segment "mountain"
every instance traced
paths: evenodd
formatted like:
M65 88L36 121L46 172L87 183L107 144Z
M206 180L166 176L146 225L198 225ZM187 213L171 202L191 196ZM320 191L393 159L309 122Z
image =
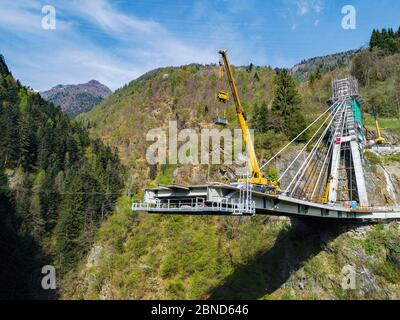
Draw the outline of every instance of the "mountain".
M166 216L133 213L130 209L132 198L125 195L119 199L115 211L100 228L90 253L83 259L77 272L64 278L62 294L63 298L97 299L400 299L400 231L398 222L374 225L313 221L259 216L253 219L228 217ZM127 187L134 199L142 200L143 188L161 184L193 184L224 180L227 168L216 165L149 165L146 160L146 150L150 143L146 141L146 134L152 129L168 130L168 120L177 121L179 129L215 128L212 118L218 115L228 117L230 129L238 126L232 102L222 106L215 101L215 92L228 87L226 83L217 82L217 66L190 65L179 67L158 69L150 72L120 89L88 113L80 115L77 120L88 126L93 137L98 137L107 144L117 147L121 160L128 168ZM400 65L400 55L383 56L367 51L328 71L321 71L321 75L312 83L304 83L298 89L302 99L301 108L307 123L327 107L325 102L331 95L331 79L359 73L369 78L361 89L367 103L365 107L368 111L372 100L379 104L381 115L387 114L393 121L382 130L394 137L400 136L393 108L385 102L390 101L394 103L397 92L394 85ZM251 66L233 68L238 88L250 124L261 109L267 116L274 97L276 71L269 68ZM382 156L366 153L367 183L372 202L390 205L400 197L400 179L399 158ZM288 137L269 123L272 130L254 133L258 158L266 159L288 142ZM297 144L275 164L281 172L303 145ZM356 275L356 288L352 290L342 289L348 269L354 270ZM370 114L365 114L368 129L374 134ZM389 172L395 195L389 190L386 171ZM360 69L358 59L370 61ZM377 74L368 71L376 68L386 72Z
M351 51L342 52L334 54L324 56L316 57L310 59L304 60L294 66L291 70L292 73L295 78L300 81L304 81L308 79L310 75L318 71L322 72L326 72L336 70L348 64L351 60L360 50L349 50Z
M73 117L83 112L86 112L109 96L112 92L108 87L95 80L92 80L86 83L74 85L58 85L49 90L40 93L43 98L48 101L53 103L57 106L61 107L62 111Z
M48 264L56 266L59 277L68 272L86 255L98 227L104 218L114 209L114 205L123 185L123 169L115 152L97 139L90 139L86 129L75 123L57 107L46 101L37 93L21 84L13 76L6 64L4 58L0 54L0 124L2 136L0 143L0 299L8 299L57 298L57 292L43 290L41 283L41 268Z
M0 142L0 279L0 296L36 297L37 280L32 283L31 274L40 274L39 267L51 263L57 267L58 298L67 299L400 299L400 222L371 225L302 220L262 216L253 218L200 216L154 215L131 212L132 200L143 200L143 188L163 184L194 184L225 180L234 167L226 165L192 165L172 164L150 165L146 158L146 150L153 141L145 141L151 129L168 131L168 121L176 121L179 129L191 129L216 128L212 118L224 115L229 121L228 129L239 128L232 100L225 105L216 103L216 91L228 89L228 84L218 80L216 65L192 65L154 69L115 92L87 113L81 114L72 121L68 116L14 79L4 62L0 59L0 124L3 136ZM382 126L384 135L394 141L400 137L399 114L400 54L388 54L377 49L356 53L348 62L329 70L321 70L314 81L305 81L295 88L291 79L286 77L296 104L287 106L302 114L302 125L314 120L326 107L326 101L331 95L331 80L351 74L359 79L361 92L365 100L364 115L369 136L373 138L375 133L371 111L375 108L379 117L385 117ZM280 70L250 65L246 67L232 67L248 122L261 130L255 131L255 145L259 159L267 159L288 142L291 134L280 124L289 120L294 123L297 118L281 117L274 101L278 91ZM366 179L371 201L377 204L390 205L400 201L400 156L379 155L367 150L365 156ZM305 145L302 141L288 148L284 155L271 165L281 173ZM343 289L348 271L354 270L356 287L350 290Z

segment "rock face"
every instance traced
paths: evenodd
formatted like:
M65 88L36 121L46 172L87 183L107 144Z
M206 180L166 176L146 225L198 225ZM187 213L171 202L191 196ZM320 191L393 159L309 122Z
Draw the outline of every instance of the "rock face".
M40 93L44 99L55 104L56 105L61 107L62 111L73 117L74 117L81 113L90 111L93 107L112 94L112 91L106 86L95 80L92 80L84 84L70 85L58 85L49 90Z

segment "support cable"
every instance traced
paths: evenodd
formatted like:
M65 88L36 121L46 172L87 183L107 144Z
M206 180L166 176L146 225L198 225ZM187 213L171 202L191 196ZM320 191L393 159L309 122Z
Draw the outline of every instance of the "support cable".
M294 188L293 187L292 193L297 189L308 167L310 166L312 158L314 157L317 151L321 144L323 139L328 131L334 119L333 117L327 127L321 135L320 137L313 148L308 156L289 185L286 191L287 193L296 179L300 172L301 172L301 176L298 178Z
M342 112L340 118L342 122L340 124L341 128L340 135L340 144L339 157L340 157L341 157L342 148L342 143L344 135L347 120L348 100L349 99L343 99L342 102L343 100L342 106L343 104ZM340 195L339 182L339 175L337 178L338 183L337 186L336 194L336 198L337 200L339 193ZM341 158L339 158L339 166L340 168L340 159Z
M334 115L330 121L328 125L312 150L310 154L303 163L302 165L290 183L285 192L287 193L299 174L303 169L306 164L309 165L311 158L314 154L314 152L319 146L322 140L326 134L330 127L336 116L336 115L340 109L340 105L336 110L335 114ZM300 181L302 177L301 177L296 185L296 189ZM300 154L303 153L307 145L303 149ZM310 143L312 141L314 137L310 139ZM324 123L325 123L328 118L327 118ZM319 129L316 133L320 130L321 129ZM303 175L301 176L304 176L304 172Z
M278 181L279 183L298 159L308 146L313 140L317 135L319 132L323 127L330 117L331 116L328 116L321 125L311 138L300 152L292 162L281 176ZM336 108L335 111L335 116L339 109L340 108Z
M329 148L327 153L324 159L323 165L322 165L320 174L319 175L312 193L311 198L312 199L313 199L317 188L320 182L322 175L323 174L325 169L324 169L327 163L328 158L330 154L334 144L333 141L333 137L331 137L331 140Z
M311 196L311 199L313 199L317 188L319 184L322 177L323 171L324 168L327 163L327 161L332 149L333 149L334 142L334 138L335 132L332 132L332 136L330 146L328 150L328 152L324 160L324 162L321 171L319 175L315 186L313 192ZM343 107L344 103L344 101L342 101L340 107ZM341 130L341 136L343 133L343 126ZM341 114L340 116L342 119L343 114ZM329 179L329 176L328 177Z
M336 108L336 103L337 105L339 101L336 101L334 104L323 113L315 120L305 129L299 134L288 144L277 153L270 159L264 164L261 166L260 170L262 170L264 168L275 159L291 145L301 136L306 132L316 123L327 113L333 109Z
M308 197L311 194L312 190L315 185L318 174L322 169L323 171L322 163L327 151L327 148L324 144L323 148L319 148L314 155L313 160L306 172L307 174L304 180L304 185L299 192L299 188L294 192L292 194L293 196L298 195L299 199L300 198L312 200ZM325 136L324 139L325 141Z

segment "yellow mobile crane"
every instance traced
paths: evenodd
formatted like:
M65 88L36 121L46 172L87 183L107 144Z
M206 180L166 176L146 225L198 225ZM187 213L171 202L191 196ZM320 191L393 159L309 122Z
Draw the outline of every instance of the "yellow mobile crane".
M329 196L330 188L333 178L334 177L330 176L328 177L328 181L325 187L325 191L323 197L322 195L321 201L323 204L327 204L329 200Z
M381 145L385 144L386 140L385 139L382 135L381 133L381 129L378 120L377 115L377 111L375 105L373 108L373 114L375 119L376 131L377 135L377 139L375 140L376 144Z
M259 166L250 133L246 122L246 118L240 100L235 82L229 62L227 54L227 50L220 50L218 54L221 54L232 93L236 108L236 112L241 128L243 141L247 148L248 164L249 170L251 174L251 178L243 180L239 180L239 182L247 182L253 185L259 186L266 190L268 189L277 191L279 188L277 183L272 181L268 180L261 171Z
M376 142L378 145L382 145L385 144L385 138L382 136L381 131L377 117L375 115L375 121L376 127L378 138L377 137Z
M217 100L223 103L227 103L227 102L229 99L229 94L225 91L222 90L218 92L217 96ZM219 63L219 81L222 83L224 72L224 67L222 59Z

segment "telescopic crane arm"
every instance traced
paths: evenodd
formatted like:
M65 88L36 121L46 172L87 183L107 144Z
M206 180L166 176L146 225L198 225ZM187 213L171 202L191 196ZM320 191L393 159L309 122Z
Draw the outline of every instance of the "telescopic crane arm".
M378 121L376 108L374 106L374 113L375 123L376 127L377 135L376 143L380 145L385 144L386 141L384 137L383 137L381 133L381 129Z
M233 77L232 70L228 58L227 54L227 50L220 50L219 53L221 54L232 93L233 98L235 103L236 111L237 116L241 127L243 141L245 144L248 155L248 164L251 177L248 181L249 183L259 185L265 186L269 185L269 182L264 176L260 169L254 148L253 142L246 122L246 118L240 100L238 92L235 81Z
M376 118L375 123L376 121L376 127L378 138L376 140L377 144L384 144L385 142L385 138L382 136L381 131L378 120Z

